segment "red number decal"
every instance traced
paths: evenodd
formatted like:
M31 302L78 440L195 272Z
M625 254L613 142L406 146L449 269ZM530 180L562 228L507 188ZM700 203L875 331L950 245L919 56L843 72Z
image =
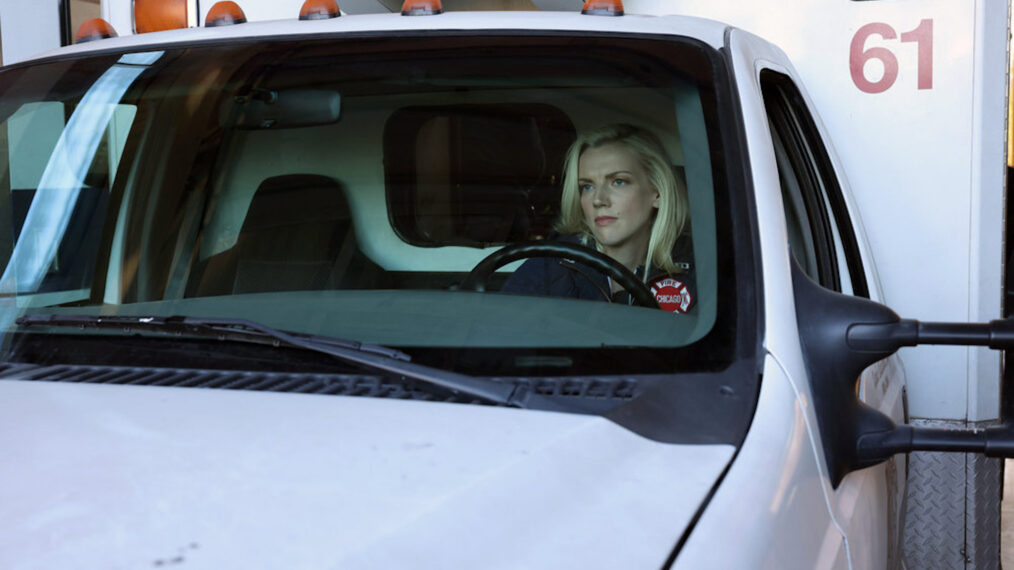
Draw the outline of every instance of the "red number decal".
M850 51L850 68L853 81L861 91L872 94L884 92L892 86L897 79L898 71L898 61L894 54L888 48L880 47L864 49L866 41L870 35L878 34L885 39L896 39L896 33L892 27L883 23L871 23L861 27L852 39ZM871 59L879 59L884 67L884 73L879 81L871 82L865 76L865 65Z
M923 19L917 28L909 32L901 34L901 42L916 42L918 45L918 89L932 89L933 78L932 63L932 41L933 21L930 19Z
M899 65L897 57L892 50L886 47L865 48L869 36L877 35L886 40L895 40L898 36L894 29L886 23L877 22L864 25L856 33L851 42L849 59L851 76L855 85L863 92L872 94L881 93L891 88L897 80ZM916 42L918 47L917 84L919 90L932 89L933 85L933 19L923 19L915 29L901 34L900 41L904 43ZM876 82L868 80L865 73L866 64L872 59L880 60L884 68L883 76Z

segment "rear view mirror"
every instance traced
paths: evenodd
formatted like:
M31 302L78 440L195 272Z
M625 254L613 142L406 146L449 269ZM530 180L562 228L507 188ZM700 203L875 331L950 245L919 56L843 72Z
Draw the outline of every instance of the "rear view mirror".
M219 122L221 127L227 129L253 130L264 129L282 129L325 125L337 122L341 115L341 96L339 92L330 90L305 90L301 89L287 90L254 89L246 93L227 98L221 105Z

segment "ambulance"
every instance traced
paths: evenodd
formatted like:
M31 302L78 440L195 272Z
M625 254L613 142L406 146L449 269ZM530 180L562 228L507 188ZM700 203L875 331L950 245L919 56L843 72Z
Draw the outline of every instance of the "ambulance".
M1002 0L787 0L771 6L728 0L236 0L102 0L101 19L88 19L62 47L67 12L32 23L26 2L0 1L5 63L0 79L0 568L765 568L769 569L1000 568L999 522L1003 459L1014 455L1010 393L1001 399L1001 351L1014 349L1014 321L1003 320L1008 3ZM655 281L559 233L567 158L574 140L605 125L629 125L657 136L686 202L678 270ZM628 294L590 299L509 293L511 276L531 259L615 284Z

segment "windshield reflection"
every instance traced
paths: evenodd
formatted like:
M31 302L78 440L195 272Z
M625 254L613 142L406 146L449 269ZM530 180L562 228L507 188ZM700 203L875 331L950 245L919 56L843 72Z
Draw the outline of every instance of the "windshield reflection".
M124 55L91 86L75 109L60 137L43 173L9 263L0 277L0 291L7 293L37 291L62 239L84 183L84 178L116 109L116 105L136 79L151 65L162 57L163 51ZM8 326L13 315L4 314Z

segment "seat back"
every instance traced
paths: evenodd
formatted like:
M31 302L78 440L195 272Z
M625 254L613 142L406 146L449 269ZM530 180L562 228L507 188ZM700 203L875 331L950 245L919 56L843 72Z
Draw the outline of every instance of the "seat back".
M324 176L298 174L273 177L262 182L252 200L237 241L237 264L233 289L234 293L334 288L333 265L343 244L352 233L352 222L344 192L337 182Z
M344 190L338 182L326 176L306 174L293 174L272 177L264 180L254 194L234 247L208 259L195 292L196 296L294 290L312 290L336 288L348 262L358 250L355 244L353 225Z

